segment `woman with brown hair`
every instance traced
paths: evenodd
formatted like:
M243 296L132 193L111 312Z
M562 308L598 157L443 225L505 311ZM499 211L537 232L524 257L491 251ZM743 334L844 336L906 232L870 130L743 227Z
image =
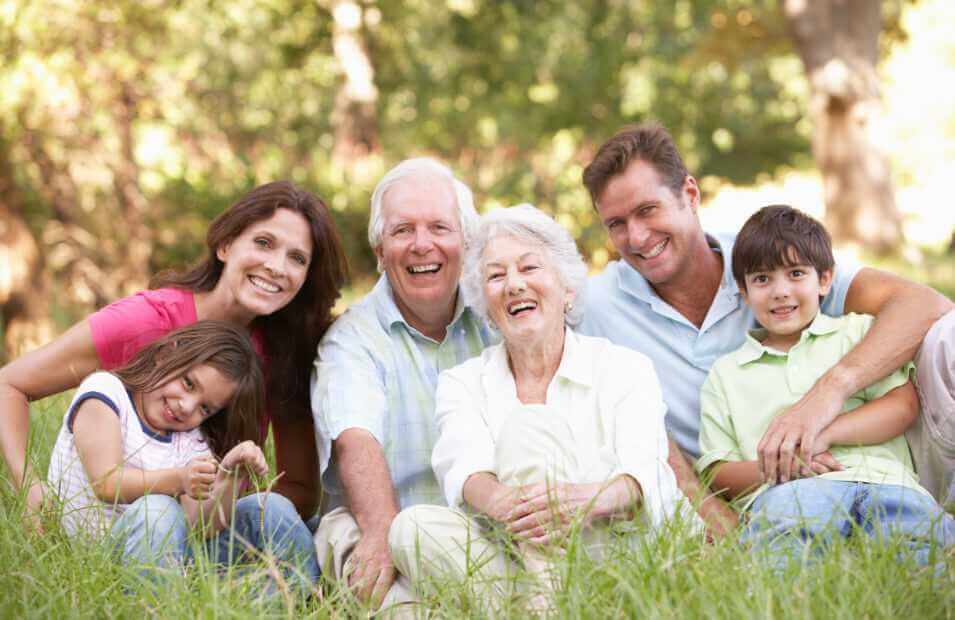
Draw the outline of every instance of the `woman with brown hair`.
M331 310L344 281L346 268L340 242L327 207L320 199L288 182L273 182L255 188L211 222L206 239L208 254L190 271L159 274L151 289L117 301L84 319L52 342L11 362L0 370L0 447L14 483L27 486L29 508L36 511L43 502L43 489L25 457L29 423L28 402L75 387L96 369L111 370L129 361L138 350L173 330L206 318L225 321L249 330L266 377L266 407L260 413L256 442L263 442L270 424L274 436L277 467L282 476L267 498L244 497L236 507L237 514L246 507L256 513L247 520L262 523L257 512L313 515L318 500L316 451L308 398L309 374L317 344L331 321Z

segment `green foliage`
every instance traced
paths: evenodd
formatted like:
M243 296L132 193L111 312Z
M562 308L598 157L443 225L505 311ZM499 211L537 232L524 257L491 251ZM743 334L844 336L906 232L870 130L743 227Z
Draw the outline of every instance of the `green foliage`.
M334 49L335 25L331 4L312 0L135 2L112 0L78 3L59 0L17 1L0 12L0 48L7 52L0 73L0 147L12 163L7 180L16 191L11 204L29 223L50 259L46 267L76 309L77 315L141 286L159 269L191 262L199 256L206 222L250 186L286 177L324 196L335 210L354 276L369 277L375 266L364 237L369 194L384 169L403 158L427 152L449 162L474 189L481 207L530 201L554 213L577 234L586 255L606 244L580 182L581 170L596 146L622 124L655 117L672 129L694 172L742 182L808 158L807 128L799 122L806 95L800 67L790 50L775 2L724 0L633 3L620 0L538 1L361 2L361 38L372 65L377 93L374 121L380 149L360 159L334 157L340 121L335 108L345 77Z

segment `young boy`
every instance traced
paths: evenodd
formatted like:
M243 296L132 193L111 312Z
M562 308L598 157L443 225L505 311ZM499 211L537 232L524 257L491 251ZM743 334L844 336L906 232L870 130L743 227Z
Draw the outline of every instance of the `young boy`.
M721 489L750 513L743 538L770 547L780 566L815 537L823 543L836 533L845 537L858 530L877 536L903 534L920 565L928 563L933 544L937 549L955 543L955 523L918 483L903 434L919 413L915 389L908 379L910 364L850 398L837 418L821 434L812 452L820 458L801 465L799 479L765 484L758 467L757 446L773 417L795 404L821 376L861 340L873 321L872 317L851 314L835 319L819 312L820 299L829 292L834 268L830 237L821 224L789 206L769 206L754 214L741 229L732 252L732 270L742 295L762 328L751 331L741 349L716 361L701 391L700 471L712 476L714 489Z

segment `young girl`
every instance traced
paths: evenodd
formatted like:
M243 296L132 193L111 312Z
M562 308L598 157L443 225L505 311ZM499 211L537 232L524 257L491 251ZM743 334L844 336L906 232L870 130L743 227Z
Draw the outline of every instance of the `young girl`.
M263 403L263 380L251 342L242 330L221 321L201 321L172 332L141 350L128 364L112 372L95 372L81 383L65 418L52 453L48 481L63 503L62 527L71 535L109 535L122 547L125 560L157 565L176 565L188 556L187 537L189 526L201 526L206 537L229 526L235 497L243 491L250 471L263 476L268 470L261 448L244 438L254 436L256 420Z

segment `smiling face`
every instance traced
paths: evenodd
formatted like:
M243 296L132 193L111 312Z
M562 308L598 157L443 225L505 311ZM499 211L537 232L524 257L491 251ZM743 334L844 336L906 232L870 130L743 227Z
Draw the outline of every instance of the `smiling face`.
M692 269L691 257L701 242L705 247L706 241L696 213L699 200L699 191L692 176L687 176L679 194L675 194L662 180L656 169L650 163L634 159L624 171L610 180L596 202L597 210L614 246L624 260L635 269L650 283L658 288L686 276Z
M199 427L202 422L227 406L236 388L235 382L227 378L216 368L208 364L199 364L188 369L185 373L162 384L158 387L141 395L138 410L141 419L151 430L161 433L189 431Z
M502 335L505 342L511 345L520 344L527 345L553 338L559 338L564 328L565 305L573 299L574 295L564 287L551 254L545 247L535 242L510 236L500 236L489 240L482 257L481 266L484 282L483 290L487 306L488 315Z
M391 285L396 303L406 320L419 329L435 314L449 317L453 312L461 271L464 240L457 211L456 200L451 184L447 180L425 175L406 177L386 192L382 202L383 231L380 244L374 251Z
M753 311L755 318L769 333L763 344L782 351L787 351L798 342L802 331L812 322L819 310L820 298L829 292L832 279L832 270L826 270L820 276L813 266L805 264L795 256L789 265L745 274L745 291L740 291L744 299Z
M278 208L270 218L251 223L234 240L218 248L216 255L225 264L216 289L224 288L229 294L229 301L234 307L234 313L246 324L257 317L272 314L287 305L296 295L307 277L312 251L312 242L308 223L302 215L288 209Z

